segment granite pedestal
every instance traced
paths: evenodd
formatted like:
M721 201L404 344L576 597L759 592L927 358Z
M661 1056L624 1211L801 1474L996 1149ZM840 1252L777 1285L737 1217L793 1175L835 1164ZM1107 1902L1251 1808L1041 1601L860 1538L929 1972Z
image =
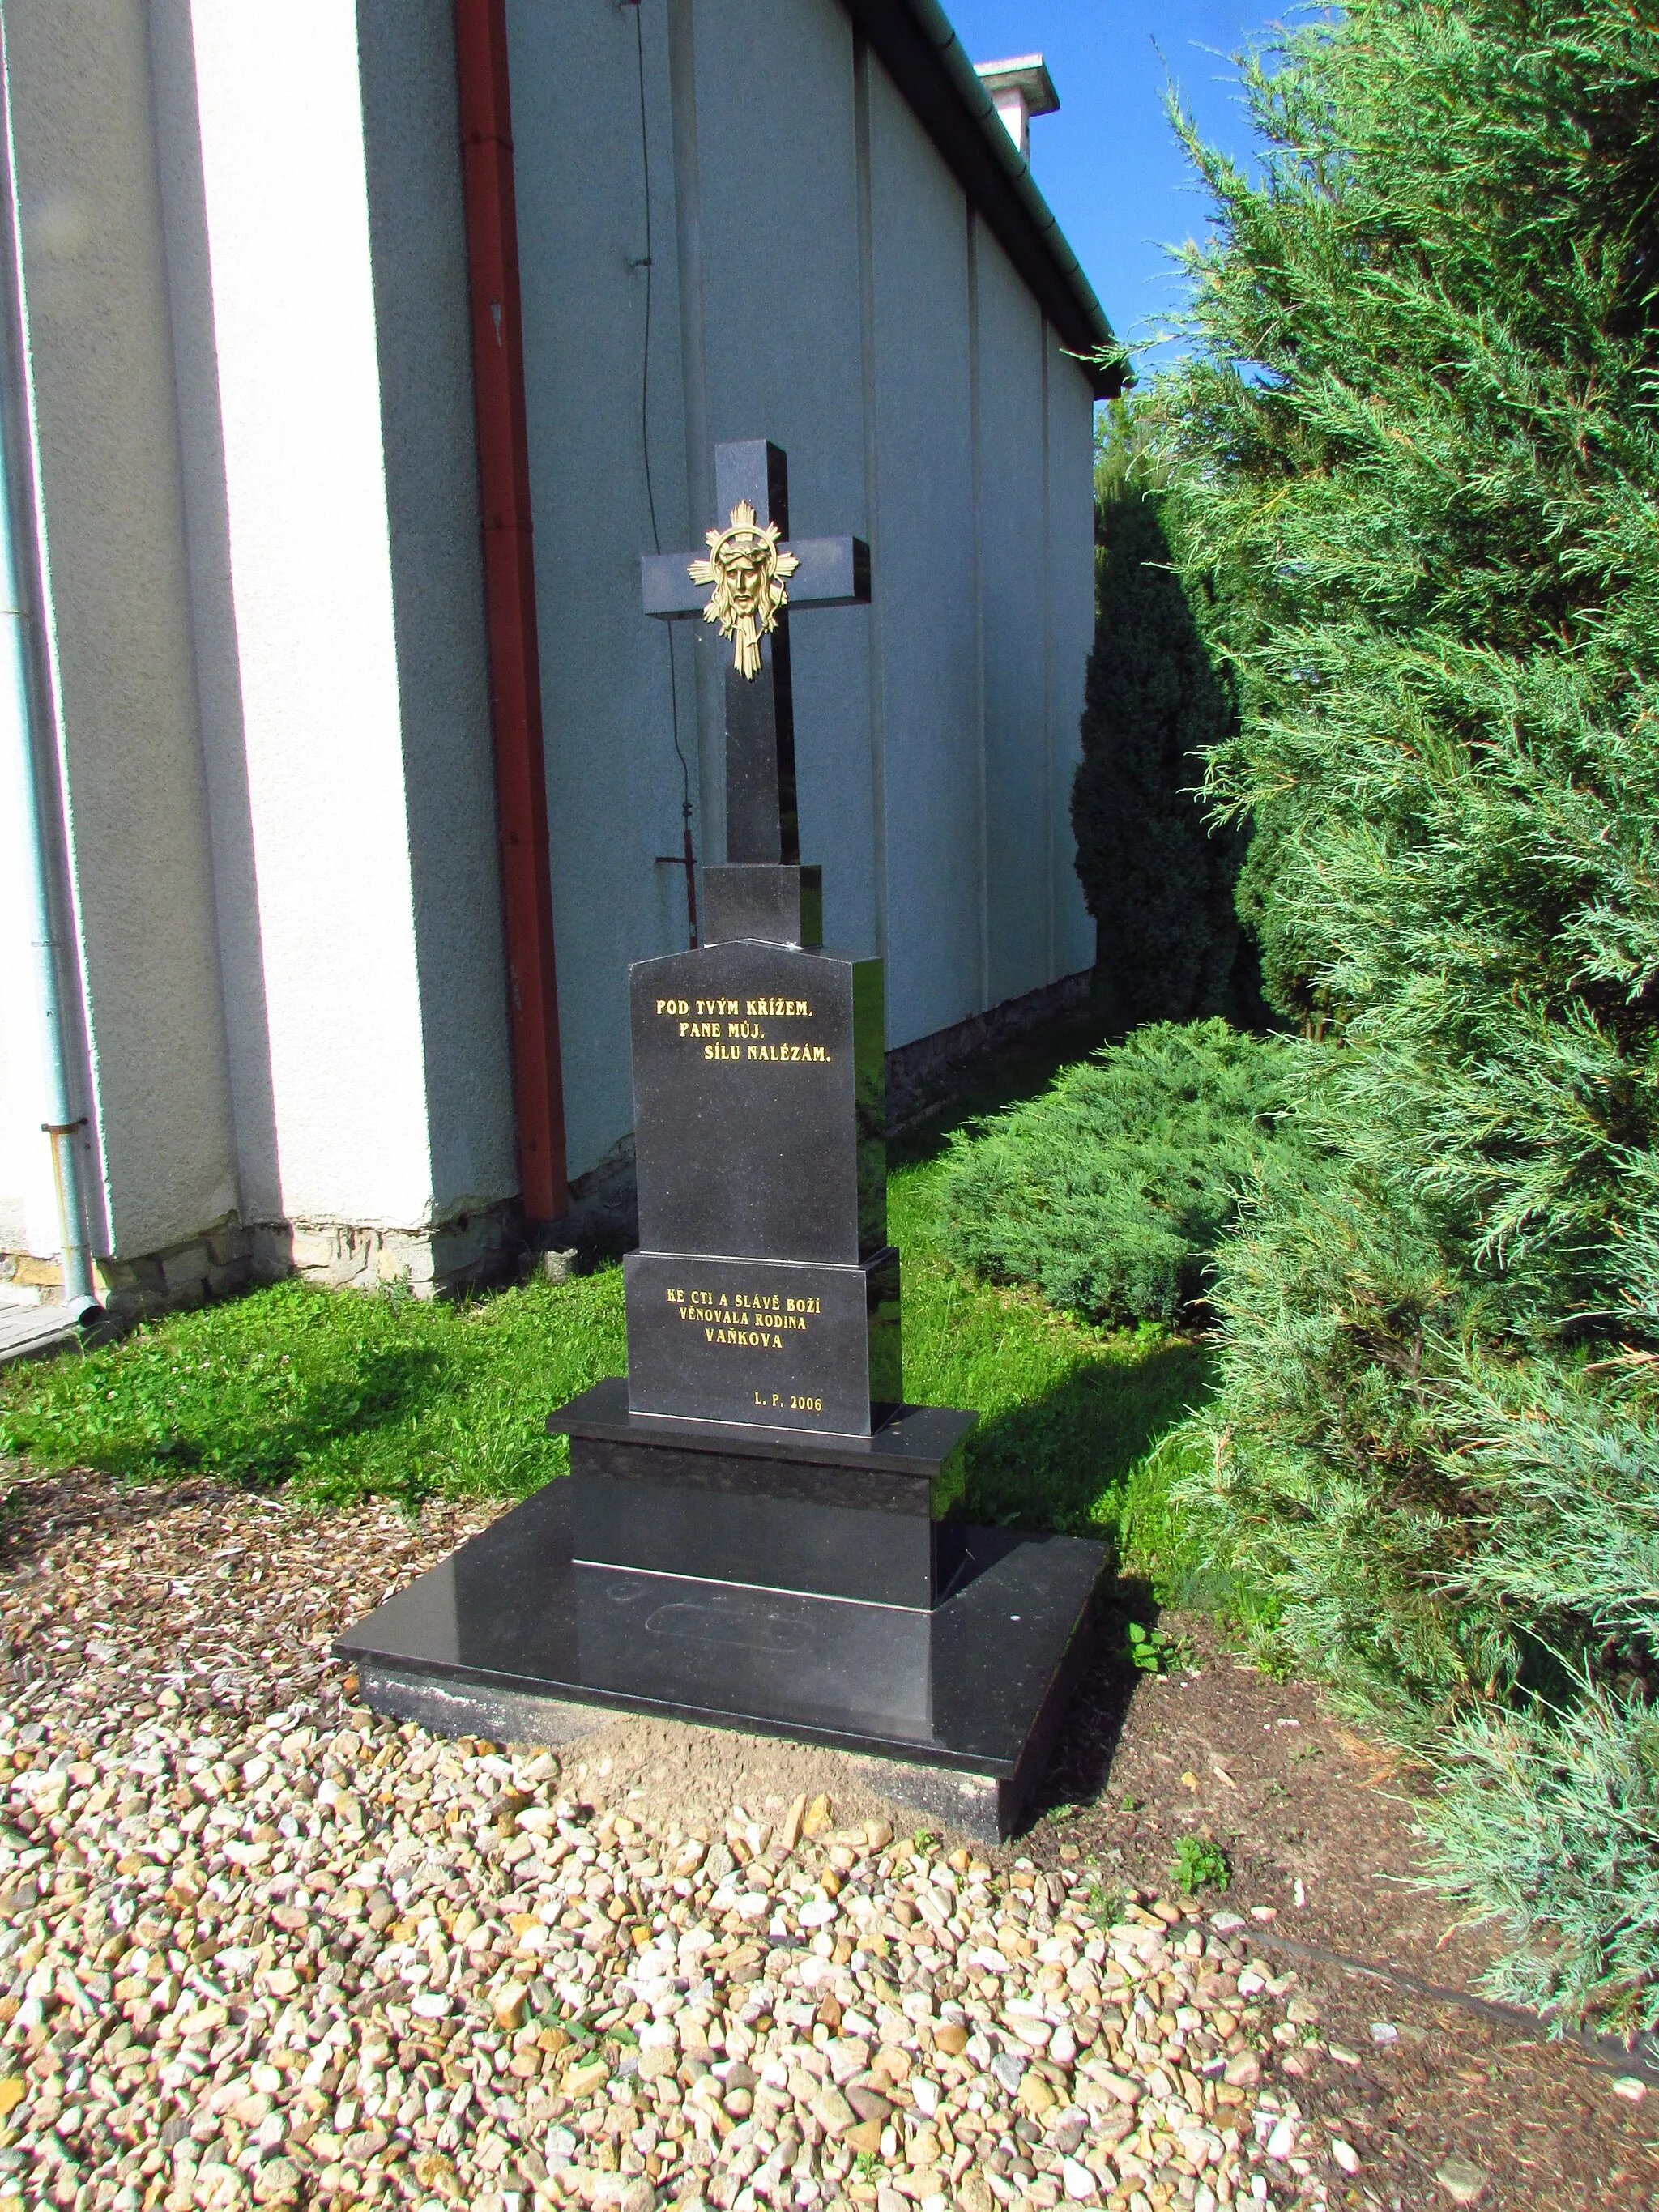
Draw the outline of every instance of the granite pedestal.
M336 1650L357 1662L361 1693L370 1705L450 1732L560 1742L591 1723L592 1708L616 1708L794 1737L933 1771L895 1783L893 1792L988 1840L1012 1833L1045 1765L1089 1640L1090 1599L1102 1565L1097 1545L949 1523L943 1533L922 1510L940 1435L933 1409L903 1409L896 1426L922 1431L914 1457L896 1439L872 1438L864 1451L801 1460L797 1437L744 1439L677 1430L672 1440L626 1410L617 1384L586 1394L556 1417L572 1433L573 1477L551 1483L341 1638ZM778 1491L766 1486L775 1467L789 1471ZM697 1456L707 1461L707 1481L690 1479Z

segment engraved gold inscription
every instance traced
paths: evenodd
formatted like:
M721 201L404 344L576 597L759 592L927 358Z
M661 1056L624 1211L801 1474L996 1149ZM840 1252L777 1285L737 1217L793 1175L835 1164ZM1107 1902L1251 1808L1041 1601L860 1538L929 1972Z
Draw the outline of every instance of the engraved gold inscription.
M699 1018L814 1018L814 1012L809 1000L779 997L736 998L717 997L694 1000L659 998L655 1002L655 1013L659 1017L683 1017L694 1014Z
M670 1287L665 1295L682 1322L702 1331L708 1344L750 1349L782 1350L787 1336L810 1333L811 1321L823 1314L822 1300L817 1297Z
M661 998L655 1000L656 1017L673 1023L677 1039L700 1048L703 1060L738 1063L775 1062L829 1065L834 1054L823 1046L770 1038L765 1024L775 1020L812 1020L815 1017L810 1000L779 997L734 998L692 999Z

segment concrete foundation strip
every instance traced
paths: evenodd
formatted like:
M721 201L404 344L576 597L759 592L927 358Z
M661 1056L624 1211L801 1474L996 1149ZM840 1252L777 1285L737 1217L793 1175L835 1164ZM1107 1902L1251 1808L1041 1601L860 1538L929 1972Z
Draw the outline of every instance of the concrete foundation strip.
M1659 2088L1659 2049L1649 2037L1632 2047L1613 2036L1565 2028L1556 2031L1542 2016L1520 2007L1504 2004L1456 1988L1428 1981L1402 1970L1358 1959L1253 1925L1240 1934L1249 1943L1292 1958L1363 1975L1438 2002L1456 2006L1502 2027L1527 2030L1548 2040L1573 2044L1593 2065L1614 2075L1632 2077Z

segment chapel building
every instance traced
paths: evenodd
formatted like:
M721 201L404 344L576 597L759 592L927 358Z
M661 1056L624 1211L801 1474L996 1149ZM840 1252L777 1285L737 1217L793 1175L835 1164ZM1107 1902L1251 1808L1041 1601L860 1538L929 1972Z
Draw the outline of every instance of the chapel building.
M689 942L688 866L722 859L722 645L699 623L655 623L641 605L641 555L701 546L713 514L714 444L763 436L787 453L792 535L855 534L871 547L872 603L800 614L791 632L801 857L823 867L825 943L884 957L890 1063L897 1079L1077 994L1095 951L1074 869L1067 809L1093 613L1092 407L1115 383L1109 325L1030 175L1026 122L1054 100L1038 57L978 74L932 0L0 0L8 184L0 220L0 392L16 644L0 731L0 1295L56 1283L59 1250L82 1237L116 1311L185 1302L298 1268L337 1284L405 1278L423 1290L502 1273L520 1243L625 1202L631 1135L627 967Z

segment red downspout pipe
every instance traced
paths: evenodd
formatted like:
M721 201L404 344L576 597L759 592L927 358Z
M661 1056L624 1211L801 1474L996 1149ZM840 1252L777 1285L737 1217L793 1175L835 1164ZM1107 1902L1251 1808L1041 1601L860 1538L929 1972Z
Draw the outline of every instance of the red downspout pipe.
M498 810L511 1001L511 1027L522 1203L532 1221L558 1221L568 1213L535 590L504 0L455 0L456 45Z

